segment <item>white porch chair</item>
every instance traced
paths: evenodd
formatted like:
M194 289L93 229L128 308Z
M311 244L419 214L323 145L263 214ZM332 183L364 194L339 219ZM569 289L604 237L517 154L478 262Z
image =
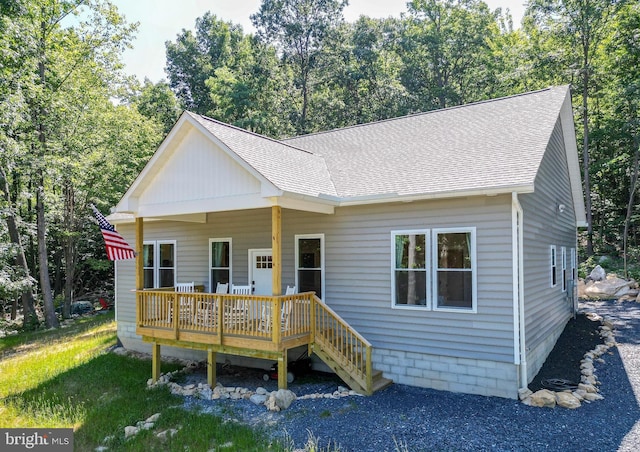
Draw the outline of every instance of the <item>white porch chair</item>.
M179 317L180 321L192 318L192 309L189 296L179 296ZM195 293L195 285L194 281L189 283L176 283L175 287L175 291L181 293Z
M225 318L225 323L228 328L235 328L248 320L248 302L243 299L236 299L232 306L227 307L224 312ZM237 285L231 284L231 294L236 295L251 295L252 291L251 285Z
M199 301L194 319L194 323L197 325L208 327L215 325L215 319L217 315L217 304L218 299L208 298ZM222 283L218 282L214 294L227 294L229 283Z
M229 283L222 283L218 282L214 293L219 294L227 294L228 292Z
M272 327L272 317L271 313L272 305L263 305L258 331L265 332L270 332ZM291 315L293 304L291 300L284 300L281 309L281 320L280 318L281 331L286 331L290 329L289 323ZM285 293L285 295L293 295L297 293L296 286L287 286Z

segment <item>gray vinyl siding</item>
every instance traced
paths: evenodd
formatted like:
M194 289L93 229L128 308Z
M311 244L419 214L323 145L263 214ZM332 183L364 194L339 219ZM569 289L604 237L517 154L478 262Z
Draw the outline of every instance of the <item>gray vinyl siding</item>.
M391 350L508 362L513 362L513 322L511 222L511 201L509 196L498 196L337 208L333 216L284 209L282 215L283 287L295 282L295 234L325 234L325 301L340 315L375 346ZM476 234L478 296L477 313L392 309L391 296L391 231L475 226ZM206 224L161 221L144 223L144 240L176 240L177 260L177 280L208 284L208 238L233 238L233 283L247 284L249 248L271 248L271 209L244 211L210 213ZM134 269L132 261L117 268L118 284L119 320L135 321L135 310L133 304ZM117 229L133 242L133 225L122 225Z
M562 291L562 262L561 247L566 247L567 257L567 273L570 274L570 249L576 247L576 223L561 125L558 119L535 181L535 193L521 196L520 200L524 211L524 254L525 323L526 349L532 351L548 342L548 337L559 336L571 313L566 293ZM550 245L556 245L557 261L557 285L551 288L550 263ZM564 204L566 209L562 214L558 210L558 204ZM545 357L550 350L542 351Z

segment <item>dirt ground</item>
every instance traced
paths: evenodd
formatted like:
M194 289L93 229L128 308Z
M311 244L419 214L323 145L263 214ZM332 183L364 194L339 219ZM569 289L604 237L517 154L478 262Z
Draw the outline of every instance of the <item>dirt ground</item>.
M591 321L583 314L578 314L575 319L570 319L564 330L540 371L529 385L529 389L536 391L544 388L543 381L551 379L569 380L577 385L581 379L580 362L586 353L603 342L599 335L600 322Z

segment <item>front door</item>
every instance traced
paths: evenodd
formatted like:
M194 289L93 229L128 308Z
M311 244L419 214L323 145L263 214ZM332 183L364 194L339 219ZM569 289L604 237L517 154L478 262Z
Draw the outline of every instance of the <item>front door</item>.
M253 293L256 295L263 295L272 296L272 267L273 263L272 258L272 249L254 249L249 251L249 279L254 289Z

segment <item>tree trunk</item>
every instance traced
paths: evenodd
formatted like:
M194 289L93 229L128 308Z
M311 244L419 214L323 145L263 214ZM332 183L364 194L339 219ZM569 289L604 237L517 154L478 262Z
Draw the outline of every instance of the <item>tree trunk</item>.
M16 264L21 268L26 276L31 275L28 266L14 214L15 210L10 195L9 186L4 168L0 167L0 187L3 193L5 201L9 207L6 217L6 221L11 242L15 244L17 248ZM23 328L29 329L38 324L38 320L34 305L34 298L32 289L30 287L22 293L21 298L23 309Z
M627 260L628 256L628 238L631 221L636 190L637 186L640 155L640 139L636 134L633 141L634 143L634 155L630 185L629 199L626 213L623 237L623 248L624 274L625 278L628 278L628 264Z
M49 270L47 255L46 233L45 212L43 199L44 195L44 178L41 172L39 176L39 186L37 194L36 204L38 255L39 268L41 289L42 293L45 318L45 323L48 328L55 328L59 327L59 323L55 313L55 308L53 303L53 299L50 281Z
M40 279L45 319L45 323L48 328L55 328L59 327L59 323L55 313L50 280L46 236L46 226L44 200L44 189L45 185L43 163L39 162L40 167L37 172L36 214L37 234L37 249ZM46 154L47 143L46 138L46 130L44 122L47 113L42 98L35 110L35 120L34 122L38 137L40 158L43 159ZM45 56L46 50L46 23L42 20L39 52L40 52L38 65L39 79L42 86L46 86Z
M589 171L590 167L589 150L588 105L588 89L589 77L588 54L589 47L586 43L584 49L583 75L582 94L583 124L583 172L585 196L585 202L587 226L587 250L586 248L587 257L593 255L593 237L592 214L592 209L590 185L590 176Z
M74 293L73 289L75 280L76 254L76 238L74 228L75 199L73 187L70 181L66 181L64 185L65 205L65 217L64 219L65 225L64 255L65 259L65 274L63 316L65 318L69 318L71 314L71 304L73 300Z

